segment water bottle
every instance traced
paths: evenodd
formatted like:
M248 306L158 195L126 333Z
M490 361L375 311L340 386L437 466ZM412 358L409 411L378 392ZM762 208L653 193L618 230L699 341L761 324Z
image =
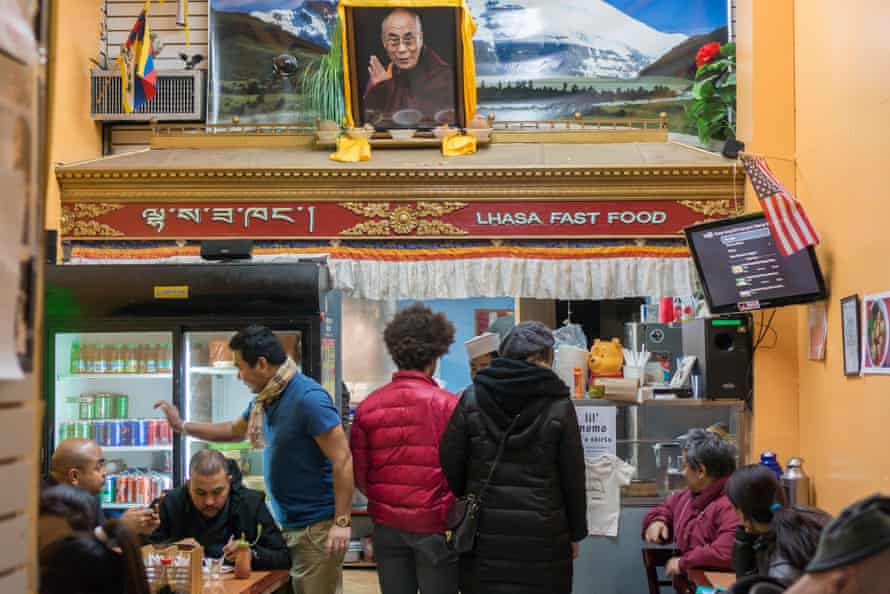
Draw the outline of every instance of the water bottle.
M760 457L760 464L765 466L771 470L776 474L777 479L781 480L783 473L782 467L778 461L777 456L774 452L767 450L762 453Z
M781 479L781 483L786 493L788 505L793 505L808 506L810 503L810 497L809 478L804 472L802 468L803 459L796 457L789 460L787 468L787 472Z

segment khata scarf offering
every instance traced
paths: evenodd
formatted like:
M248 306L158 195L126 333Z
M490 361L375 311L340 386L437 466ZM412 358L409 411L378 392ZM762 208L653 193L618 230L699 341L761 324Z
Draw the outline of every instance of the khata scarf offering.
M263 449L265 445L264 427L265 408L277 401L288 384L298 371L298 367L291 357L287 357L286 361L280 366L274 375L263 389L256 397L254 404L251 409L248 421L247 435L251 445L255 449Z

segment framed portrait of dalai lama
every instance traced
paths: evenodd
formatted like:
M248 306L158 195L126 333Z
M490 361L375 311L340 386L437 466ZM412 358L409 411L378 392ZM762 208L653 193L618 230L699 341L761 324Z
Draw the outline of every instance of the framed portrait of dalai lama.
M461 1L435 0L428 1L345 0L340 3L343 32L344 66L344 87L346 91L347 124L357 126L371 123L377 130L402 129L428 130L438 126L465 127L468 111L467 82L472 84L471 100L475 102L475 80L466 81L465 54L467 50L465 28L469 16Z

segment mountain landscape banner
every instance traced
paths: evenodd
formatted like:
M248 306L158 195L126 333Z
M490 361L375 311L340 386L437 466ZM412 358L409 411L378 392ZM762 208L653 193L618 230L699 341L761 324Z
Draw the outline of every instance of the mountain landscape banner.
M511 121L570 118L576 111L587 117L655 117L662 112L668 113L671 131L694 132L685 117L684 106L690 99L696 50L709 41L727 41L727 0L479 0L467 0L478 29L473 42L477 64L478 112ZM313 121L316 117L338 120L342 110L340 68L341 57L337 33L336 0L211 0L211 90L209 120L222 123L237 115L244 121L282 122Z

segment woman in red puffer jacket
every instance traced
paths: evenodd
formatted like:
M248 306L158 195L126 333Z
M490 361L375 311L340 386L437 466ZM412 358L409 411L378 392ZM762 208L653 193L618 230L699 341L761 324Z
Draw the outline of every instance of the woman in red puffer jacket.
M457 404L457 397L439 388L432 376L439 358L447 352L454 339L454 327L443 314L435 314L422 304L415 304L397 314L383 333L387 348L398 369L391 382L370 394L357 409L350 436L355 484L368 497L368 512L374 523L374 548L382 594L420 590L421 594L456 594L458 587L458 557L447 547L445 537L445 519L453 498L439 463L439 441Z

